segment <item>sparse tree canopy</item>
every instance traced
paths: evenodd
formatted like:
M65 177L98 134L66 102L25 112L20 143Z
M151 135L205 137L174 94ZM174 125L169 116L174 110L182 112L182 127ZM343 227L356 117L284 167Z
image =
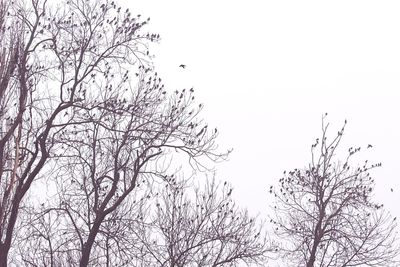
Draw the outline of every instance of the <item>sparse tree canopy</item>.
M16 1L1 0L0 11L1 32L0 85L0 266L6 266L10 249L14 247L12 261L22 260L29 265L39 258L52 266L61 264L86 266L99 260L97 237L103 232L103 226L125 201L129 203L130 195L142 180L148 181L163 176L167 166L162 166L173 154L182 153L194 168L208 168L201 159L217 160L224 155L215 152L216 130L210 128L197 117L203 106L195 103L193 90L167 92L153 69L148 49L149 42L159 41L159 34L145 32L144 28L148 21L116 5L114 1L71 0L49 4L46 0ZM29 254L18 254L25 246L12 246L17 233L41 251L28 259ZM53 198L41 204L38 198L26 198L44 191ZM34 233L32 227L38 221L48 232ZM66 239L59 243L60 239L52 240L51 235L61 236ZM22 215L30 218L30 222L18 220Z
M136 229L137 237L142 241L144 266L243 266L243 264L258 264L265 267L268 255L273 249L260 222L254 217L249 216L245 209L241 210L237 207L232 199L232 188L226 183L219 185L214 180L208 181L203 188L194 187L185 181L170 177L167 185L156 193L156 197L152 204L156 209L148 208L144 215L144 226Z
M374 186L374 180L368 172L381 164L368 164L367 160L361 165L355 165L351 160L362 149L353 147L349 149L347 154L342 160L337 156L340 152L338 148L344 132L344 127L339 131L334 139L329 140L327 136L328 125L322 122L322 137L312 145L312 160L308 167L287 172L279 181L279 187L270 187L270 193L275 195L276 199L275 208L275 216L271 221L274 226L276 234L282 239L282 251L291 266L398 266L395 261L399 251L396 239L396 221L383 209L382 205L377 204L371 199Z

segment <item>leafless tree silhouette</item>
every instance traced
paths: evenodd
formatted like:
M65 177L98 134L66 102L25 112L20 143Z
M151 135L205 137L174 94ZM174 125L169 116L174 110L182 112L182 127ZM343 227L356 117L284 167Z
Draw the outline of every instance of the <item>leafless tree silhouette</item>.
M193 106L193 92L184 91L168 96L161 86L157 77L147 80L141 79L139 86L132 91L132 98L121 98L126 96L125 90L113 90L114 97L108 96L108 90L104 90L105 96L98 97L97 107L83 112L70 111L77 123L72 123L71 131L63 130L53 136L54 145L60 148L53 151L64 153L51 155L55 162L50 177L56 180L56 198L43 213L53 213L51 221L59 221L59 227L71 230L68 238L73 244L64 241L57 245L62 254L69 247L79 248L75 255L65 254L56 258L75 262L80 261L80 266L86 266L97 236L102 231L102 224L114 216L120 206L138 186L144 183L151 183L155 178L163 179L167 167L159 163L170 158L171 154L181 151L193 166L203 167L202 162L197 159L203 157L215 160L223 155L213 154L216 131L207 131L207 125L202 125L196 118L201 108ZM99 260L96 256L92 261ZM202 131L202 135L197 134Z
M25 203L29 204L24 210L31 212L36 207L41 208L41 214L28 215L42 224L50 226L60 223L59 227L69 227L66 232L73 240L64 244L52 244L49 237L46 241L52 252L56 245L58 251L69 250L65 264L76 264L77 258L81 266L87 266L90 261L90 255L103 222L116 214L113 214L135 188L139 180L161 175L162 170L157 167L157 161L171 152L180 151L185 153L194 166L203 167L197 159L202 156L215 159L221 156L213 153L216 131L207 129L206 125L196 118L202 106L194 107L193 90L176 92L170 95L165 91L157 74L152 71L148 48L148 43L158 40L160 36L142 31L148 21L131 15L129 10L123 10L111 1L68 0L60 6L48 6L46 0L16 1L2 0L0 8L1 21L0 92L0 200L0 266L7 266L8 257L21 209ZM24 200L34 182L48 185L46 193L55 196L51 203L41 205L32 199ZM55 260L63 260L62 256L51 253L53 267ZM17 232L27 234L33 229L21 228ZM71 249L72 243L78 246Z
M380 205L373 202L371 198L374 186L374 179L369 175L370 170L381 165L380 163L370 165L367 160L360 166L352 167L351 160L362 148L350 148L344 160L336 159L339 152L338 148L344 132L344 125L333 140L328 140L327 135L328 124L322 120L322 137L312 145L312 161L306 169L298 169L285 173L284 177L279 180L280 184L277 188L271 186L270 193L276 196L275 216L271 221L275 227L275 231L283 241L283 252L287 259L290 259L294 266L304 265L308 267L317 266L390 266L395 264L399 249L396 239L396 221Z
M0 211L0 267L6 264L7 253L11 244L12 233L15 222L17 210L14 206L18 206L19 198L15 193L16 189L23 192L23 189L18 185L20 176L20 166L23 165L26 152L24 146L26 139L26 134L23 127L24 115L27 106L28 90L26 83L21 86L27 76L26 69L22 67L20 63L26 61L23 55L24 48L23 43L24 28L21 22L17 19L9 15L11 10L10 2L1 0L0 3L0 104Z
M154 212L144 212L144 222L141 228L131 229L142 242L141 254L144 261L143 266L238 266L242 264L260 264L264 267L268 257L267 253L273 251L273 246L268 240L262 227L257 222L256 218L249 216L246 210L240 210L233 201L231 196L232 188L226 183L222 186L216 184L215 180L208 180L204 188L195 187L187 182L173 177L168 177L169 183L157 193L152 204L156 209L145 209L149 211L154 210Z

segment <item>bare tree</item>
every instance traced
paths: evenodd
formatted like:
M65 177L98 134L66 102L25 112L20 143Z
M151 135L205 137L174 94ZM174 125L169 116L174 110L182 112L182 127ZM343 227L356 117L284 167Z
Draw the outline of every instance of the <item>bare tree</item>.
M264 232L261 223L258 225L256 218L249 216L246 210L240 210L232 200L232 188L226 183L222 186L217 185L215 180L207 181L206 185L201 189L192 185L187 182L171 176L167 178L168 184L155 193L155 197L152 205L157 209L146 209L155 212L144 212L144 222L141 228L131 229L142 242L141 255L145 262L140 266L168 266L172 267L195 266L239 266L239 264L258 264L265 266L268 255L273 249Z
M72 115L78 123L73 123L72 131L61 131L53 137L54 143L61 148L52 156L55 160L53 173L48 175L57 182L56 198L43 213L54 213L52 221L58 221L58 227L68 229L64 240L57 239L52 242L63 242L56 245L59 249L57 258L75 262L81 266L96 264L104 260L101 247L96 253L96 237L105 231L108 220L116 216L115 212L128 213L128 217L119 219L131 219L132 214L118 208L126 201L131 201L130 196L141 184L151 182L158 178L163 178L168 166L163 166L160 162L167 160L175 153L182 152L193 166L203 167L200 157L216 160L224 155L213 153L215 148L214 141L217 134L216 130L208 131L208 127L196 119L202 106L194 106L193 90L183 90L169 95L163 88L157 76L149 76L150 79L140 78L139 84L128 94L124 87L114 89L111 97L108 90L103 90L95 109L89 109L84 112L71 110ZM70 252L71 247L75 249L75 253ZM61 150L63 154L56 154Z
M44 169L49 171L55 163L55 152L62 148L60 144L61 136L65 137L65 145L69 147L67 138L71 134L79 134L73 129L77 124L89 125L93 119L90 110L101 109L112 109L114 114L118 114L122 104L111 101L125 101L114 96L115 89L128 88L129 80L128 70L132 70L133 65L139 66L142 73L149 70L147 43L158 40L158 35L140 31L147 22L131 15L130 10L122 10L110 1L96 1L74 0L63 2L62 6L52 8L47 5L47 0L15 1L2 0L0 7L1 36L0 75L0 116L2 124L0 130L0 266L6 266L8 256L21 206L28 191ZM85 245L84 261L87 261L90 245ZM107 204L110 200L112 194L107 197ZM76 144L76 140L71 140L72 145ZM91 234L89 241L95 237ZM98 227L97 220L94 227Z
M280 184L276 189L272 185L269 192L276 196L275 218L271 220L280 239L282 239L283 251L295 266L304 265L308 267L317 266L390 266L395 264L399 249L396 239L396 221L380 205L373 202L371 198L374 186L374 180L368 172L372 169L382 164L368 164L367 160L361 165L352 166L351 159L362 149L351 147L343 160L337 159L338 148L344 132L344 125L332 141L327 138L328 125L322 119L322 137L312 145L312 160L307 168L299 169L284 173L284 177L279 180Z
M19 171L18 167L21 163L24 154L22 146L23 137L23 129L22 125L23 117L26 107L28 93L26 87L20 86L21 80L14 76L24 72L20 65L20 61L24 60L21 52L23 48L23 30L22 23L10 15L11 7L11 2L5 0L1 0L0 3L0 110L0 266L4 266L11 243L11 234L13 226L14 215L10 215L12 203L18 201L13 194L16 187L19 176Z
M2 71L10 81L3 87L2 114L8 123L1 137L1 183L0 266L5 266L19 215L26 196L34 180L40 191L39 181L51 188L45 192L54 197L51 201L41 204L29 198L29 207L25 208L27 221L20 222L19 236L27 241L16 249L16 260L20 258L26 263L56 266L61 264L86 266L103 262L102 239L110 220L122 220L126 211L118 209L133 200L129 197L141 181L163 176L165 170L158 162L169 159L171 152L183 152L191 165L196 168L207 167L198 159L204 157L214 160L223 155L214 153L217 131L209 128L197 117L202 107L194 104L193 89L167 93L157 75L152 69L147 44L160 38L157 34L141 33L141 29L148 22L132 16L128 9L123 10L110 1L73 0L56 9L48 6L46 1L33 0L25 6L21 1L10 2L6 12L24 28L21 48L8 50L18 52L18 65L7 59L8 66L19 66L17 71ZM36 244L34 257L27 257L22 253L27 244Z

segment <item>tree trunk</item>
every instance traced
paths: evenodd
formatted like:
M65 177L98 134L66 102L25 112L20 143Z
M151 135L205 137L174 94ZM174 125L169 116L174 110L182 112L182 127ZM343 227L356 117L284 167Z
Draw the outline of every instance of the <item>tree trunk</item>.
M314 233L313 247L310 253L310 256L307 262L306 267L313 267L316 259L316 255L318 246L321 240L321 229L322 219L320 219L316 226Z
M87 241L86 241L82 250L82 255L81 257L79 266L81 267L85 267L88 266L91 250L97 234L99 231L100 226L102 222L102 219L98 218L97 218L94 223L93 226L90 231Z
M7 267L7 259L8 255L9 247L5 246L4 244L0 244L0 267Z
M309 267L313 267L314 265L315 259L315 255L312 255L309 259L306 266Z
M315 262L316 258L317 247L319 243L319 240L314 239L313 247L312 248L309 259L308 259L306 267L313 267Z

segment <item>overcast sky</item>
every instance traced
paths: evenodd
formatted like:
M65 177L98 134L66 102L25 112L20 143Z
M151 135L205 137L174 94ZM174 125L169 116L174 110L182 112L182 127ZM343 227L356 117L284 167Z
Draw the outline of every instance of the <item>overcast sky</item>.
M233 183L235 200L255 213L267 214L270 203L267 192L269 185L276 184L284 170L307 166L310 159L310 145L321 133L321 116L327 111L332 138L347 118L348 123L342 145L344 152L350 146L372 147L359 155L360 162L366 159L383 163L383 167L372 172L376 180L376 199L383 202L394 216L400 216L400 166L399 162L400 142L400 1L394 1L232 1L213 0L191 1L186 0L134 1L121 1L124 6L129 6L132 12L151 18L150 29L160 34L163 40L151 50L155 56L155 66L170 90L194 87L199 101L205 104L203 116L210 125L218 127L220 133L219 142L221 148L234 148L230 160L217 166L217 178ZM188 65L186 69L178 68L180 64Z

